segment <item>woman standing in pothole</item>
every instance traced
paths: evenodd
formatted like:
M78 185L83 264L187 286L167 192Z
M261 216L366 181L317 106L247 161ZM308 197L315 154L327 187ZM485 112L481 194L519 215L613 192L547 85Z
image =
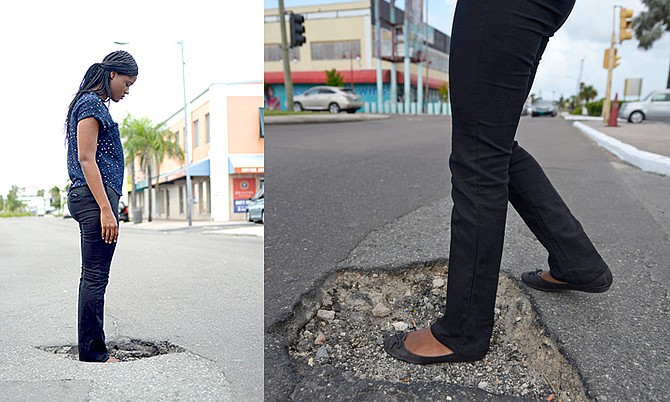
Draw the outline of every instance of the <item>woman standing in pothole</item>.
M605 292L613 281L610 270L533 157L514 140L522 109L532 86L539 62L550 37L562 26L573 8L575 0L536 1L530 0L469 0L457 2L450 48L450 72L452 111L452 153L450 157L453 202L447 295L445 314L429 327L414 332L397 334L385 339L385 351L399 359L418 364L480 360L487 354L493 327L495 299L503 245L508 200L549 253L549 271L535 271L522 274L523 283L543 291L577 290L589 292Z
M119 360L109 355L105 342L104 325L104 296L109 276L109 272L118 237L118 205L122 190L124 171L124 155L118 127L108 111L109 101L119 102L128 93L138 74L138 67L133 57L126 51L116 51L106 56L101 63L96 63L89 67L74 98L69 106L66 122L67 164L71 184L68 194L68 207L72 216L79 224L80 230L82 263L78 299L78 342L79 360L89 362L115 362Z

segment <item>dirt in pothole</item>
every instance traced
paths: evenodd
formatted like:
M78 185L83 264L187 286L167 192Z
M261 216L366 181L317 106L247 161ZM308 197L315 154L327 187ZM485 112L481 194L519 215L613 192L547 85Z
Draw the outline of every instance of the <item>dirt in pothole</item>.
M446 293L447 267L434 266L397 273L344 272L335 274L320 291L318 305L313 317L299 331L288 353L309 373L309 366L316 368L327 364L342 373L344 377L404 383L415 381L443 382L478 388L496 394L561 401L588 401L582 383L574 369L559 352L557 344L544 334L529 300L513 281L501 272L495 311L495 324L489 352L483 360L475 362L439 364L423 366L409 364L388 356L382 346L383 339L395 332L413 330L426 327L443 314Z
M121 338L119 339L107 342L108 353L123 362L132 361L170 353L179 353L187 351L183 348L165 341L153 342L130 338ZM39 347L37 348L54 354L63 355L74 360L78 360L78 349L77 345L64 345L60 346L49 346Z

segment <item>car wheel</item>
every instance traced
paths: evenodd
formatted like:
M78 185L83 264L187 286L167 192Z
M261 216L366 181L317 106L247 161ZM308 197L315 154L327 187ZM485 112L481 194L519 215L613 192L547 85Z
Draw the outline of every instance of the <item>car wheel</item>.
M644 114L640 111L635 111L631 113L628 119L629 122L637 124L642 122L644 119Z
M261 213L261 217L260 222L264 224L264 209Z
M304 110L302 104L298 102L294 102L293 107L293 111L295 112L299 112Z
M331 103L328 108L329 112L333 114L336 114L340 112L340 108L338 104L336 103Z

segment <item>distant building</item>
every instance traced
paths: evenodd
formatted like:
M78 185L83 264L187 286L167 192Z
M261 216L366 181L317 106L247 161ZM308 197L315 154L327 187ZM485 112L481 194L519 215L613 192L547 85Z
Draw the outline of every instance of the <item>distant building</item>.
M260 82L229 84L213 84L191 102L188 108L190 115L190 136L191 153L190 171L193 199L192 220L232 221L244 220L247 201L264 185L264 137L261 130L263 99L263 86ZM186 162L169 159L160 166L160 177L151 177L151 183L160 182L158 197L153 190L152 218L187 220ZM179 144L185 152L184 121L183 107L167 119L167 128L177 134ZM148 212L148 182L143 172L136 172L135 180L138 192L137 208L142 208L145 218ZM126 187L128 198L133 203L130 193L132 181L129 177Z
M285 10L305 16L305 35L308 43L290 50L291 68L295 96L313 86L325 84L326 78L325 71L335 68L343 77L345 86L352 86L369 108L377 104L375 28L374 0L298 7L292 7ZM424 102L439 102L438 89L449 80L448 71L450 37L438 30L424 25L419 29L425 38L426 47L410 46L412 51L412 62L410 70L411 101L416 103L420 75ZM383 98L386 109L397 104L391 105L392 79L393 74L397 81L396 101L404 101L404 48L402 31L404 11L395 7L394 23L391 23L391 5L381 0L381 39ZM265 9L265 101L267 109L278 108L287 109L284 82L278 9ZM395 48L391 45L393 37L400 38L399 43ZM419 60L423 60L422 69L419 75ZM394 74L393 63L397 67Z

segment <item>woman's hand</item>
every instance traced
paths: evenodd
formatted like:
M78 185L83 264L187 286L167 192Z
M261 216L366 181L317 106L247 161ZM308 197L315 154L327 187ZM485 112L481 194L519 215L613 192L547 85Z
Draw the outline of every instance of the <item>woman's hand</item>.
M101 222L102 232L101 234L104 242L110 244L116 242L118 238L118 224L114 214L110 209L104 208L106 209L101 210Z

